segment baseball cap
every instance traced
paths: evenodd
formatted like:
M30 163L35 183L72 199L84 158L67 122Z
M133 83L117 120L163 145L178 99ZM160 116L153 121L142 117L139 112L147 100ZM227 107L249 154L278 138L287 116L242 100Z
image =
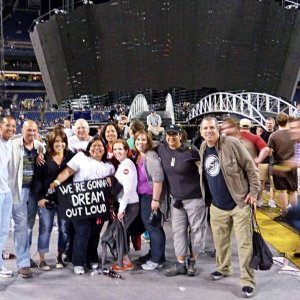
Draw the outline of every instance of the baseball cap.
M251 120L244 118L240 120L240 128L251 128L252 126Z
M180 126L173 124L169 124L171 125L168 125L166 129L166 133L170 132L181 133L182 131L181 127L178 127Z

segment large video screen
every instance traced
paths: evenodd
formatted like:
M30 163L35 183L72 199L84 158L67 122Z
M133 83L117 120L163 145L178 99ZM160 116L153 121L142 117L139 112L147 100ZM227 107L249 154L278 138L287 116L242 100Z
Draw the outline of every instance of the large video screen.
M146 88L165 89L172 87L182 87L188 89L199 89L203 87L209 87L225 91L242 90L264 92L289 99L295 90L300 63L300 18L297 10L286 10L273 1L239 0L188 0L149 0L145 1L127 0L116 0L96 5L86 5L79 7L72 13L55 15L46 22L35 26L35 34L30 35L32 39L39 39L39 44L34 42L38 60L42 73L52 83L47 85L57 101L78 97L83 94L99 95L111 91L133 91Z

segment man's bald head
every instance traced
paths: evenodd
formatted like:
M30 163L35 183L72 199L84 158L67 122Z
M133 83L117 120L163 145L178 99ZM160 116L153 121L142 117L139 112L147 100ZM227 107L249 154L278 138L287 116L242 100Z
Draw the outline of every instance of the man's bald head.
M23 125L22 130L23 138L26 143L30 143L31 142L35 139L37 139L38 135L38 127L35 121L31 120L26 120Z

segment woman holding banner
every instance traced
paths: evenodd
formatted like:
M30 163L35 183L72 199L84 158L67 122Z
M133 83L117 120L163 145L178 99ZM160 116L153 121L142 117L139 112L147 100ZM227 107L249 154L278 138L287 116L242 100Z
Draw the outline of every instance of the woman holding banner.
M49 246L50 238L53 226L53 222L55 214L58 211L56 206L58 203L57 194L48 192L49 185L57 176L62 169L64 169L68 161L73 157L73 153L67 149L68 143L67 137L62 127L56 126L47 136L47 152L44 157L45 163L36 167L34 175L33 193L38 201L39 211L38 209L39 219L38 252L39 256L38 268L44 271L50 270L50 266L45 262L45 253L49 252ZM66 249L67 238L66 229L66 221L57 214L58 232L58 253L55 267L59 269L65 267L62 256Z
M143 260L142 268L145 270L153 270L159 268L165 260L165 233L161 221L154 224L150 220L150 215L154 212L158 220L162 219L160 208L160 200L164 178L164 174L160 160L156 152L153 151L154 145L150 134L143 130L140 130L135 135L135 148L138 154L137 159L138 181L138 191L140 203L141 216L145 229L149 232L150 238L150 253L145 256L140 258L139 260Z
M113 152L114 156L120 163L116 172L115 176L119 182L123 185L123 189L117 196L119 204L118 212L117 217L123 224L127 232L128 228L137 216L139 211L139 198L137 192L137 172L136 167L131 159L127 158L130 149L126 141L122 139L117 139L113 145ZM117 272L121 272L133 269L133 265L126 251L128 249L124 249L123 262L123 266L119 266L118 264L112 264L112 270Z
M67 166L56 178L51 185L52 187L56 187L67 180L70 177L74 175L73 182L79 182L97 179L102 179L115 174L115 167L108 161L106 148L103 140L99 137L94 137L89 143L86 150L86 153L80 152L75 155L67 164ZM99 236L102 226L103 225L97 227L98 237L97 243L92 243L97 248L92 251L97 257L93 258L87 257L88 246L91 233L91 231L95 231L96 223L96 218L85 218L83 219L73 219L72 221L74 228L74 238L72 262L74 266L74 273L80 275L86 273L84 268L87 258L92 262L98 263L97 247L99 240Z

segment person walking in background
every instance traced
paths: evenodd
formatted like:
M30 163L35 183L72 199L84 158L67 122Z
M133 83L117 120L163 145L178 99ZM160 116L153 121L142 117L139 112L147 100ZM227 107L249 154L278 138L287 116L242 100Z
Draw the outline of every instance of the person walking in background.
M285 221L285 217L287 213L289 203L294 207L297 203L297 193L298 185L297 170L293 169L285 174L283 178L281 174L275 173L276 167L273 166L280 164L285 161L290 159L294 155L295 147L295 140L288 139L287 136L289 128L288 122L290 117L285 113L281 112L277 115L276 120L279 126L279 130L272 133L269 138L268 144L272 151L272 165L273 179L275 188L279 193L280 206L281 210L281 214L273 219L279 221Z
M9 174L8 169L9 160L11 159L12 146L11 139L16 133L16 121L12 116L0 117L0 254L1 252L0 261L0 277L6 278L13 276L13 272L7 269L3 266L3 253L5 246L9 233L10 223L12 211L13 200L11 190L8 183Z
M64 131L68 138L74 135L74 132L72 128L71 120L69 118L65 118L64 121Z
M241 141L233 137L227 136L220 136L219 132L218 121L212 117L207 117L202 120L200 127L200 131L204 139L199 151L200 159L200 164L199 168L201 189L206 203L210 206L211 225L216 252L216 270L211 275L212 280L219 280L227 276L232 275L231 252L231 242L232 230L234 230L237 240L240 269L241 274L240 281L242 288L242 294L245 298L253 296L255 285L254 270L250 268L249 264L251 260L253 251L252 238L251 204L255 207L257 195L259 191L259 182L258 171L249 153Z
M173 124L166 127L166 143L160 143L157 150L165 173L169 184L172 201L171 205L172 227L176 260L175 265L163 272L167 276L185 275L192 276L196 275L196 261L198 254L204 251L205 238L207 227L207 209L203 200L200 188L198 168L196 164L200 159L197 148L186 143L182 142L182 128Z
M299 118L300 116L300 103L297 103L296 108L293 113L293 117L295 118Z
M258 165L260 180L261 187L260 194L261 196L265 190L266 181L269 180L270 186L270 195L268 203L269 207L274 208L276 208L276 204L274 199L275 197L275 192L273 180L273 176L269 173L270 157L271 152L270 150L269 156L265 158L263 162ZM266 128L261 135L261 137L268 145L268 141L270 136L275 130L275 122L274 118L270 117L269 116L266 120L265 125Z

